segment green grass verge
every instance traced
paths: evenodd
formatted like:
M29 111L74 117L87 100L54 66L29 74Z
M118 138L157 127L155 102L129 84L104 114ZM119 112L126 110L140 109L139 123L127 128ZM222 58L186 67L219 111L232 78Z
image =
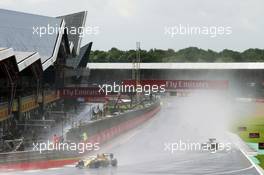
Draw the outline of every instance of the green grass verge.
M255 143L264 142L264 116L261 116L257 117L253 117L245 119L236 123L234 128L233 128L235 133L236 133L246 142L250 145L252 145ZM264 169L264 154L262 154L262 151L258 150L256 151L259 151L259 155L255 156L256 157L258 165ZM251 138L249 137L249 133L258 133L260 134L260 138ZM239 131L238 127L245 127L248 129L245 131ZM259 148L254 148L257 149Z
M258 156L254 156L258 159L259 163L259 166L263 168L264 168L264 155L256 155Z
M264 117L252 117L254 118L250 118L243 120L245 121L239 121L239 122L235 124L235 131L245 142L249 142L254 143L264 142ZM249 133L258 133L260 134L260 138L249 138ZM238 128L240 127L247 127L247 130L245 131L239 131Z

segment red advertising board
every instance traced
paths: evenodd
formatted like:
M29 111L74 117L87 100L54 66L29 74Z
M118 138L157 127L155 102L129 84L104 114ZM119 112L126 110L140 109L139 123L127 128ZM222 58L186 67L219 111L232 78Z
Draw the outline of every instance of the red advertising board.
M66 87L60 90L60 96L64 98L70 98L87 97L104 97L106 93L98 91L101 89L98 87Z
M228 84L230 83L226 80L142 80L138 83L142 86L147 86L145 85L154 86L158 86L160 89L162 85L164 89L169 90L190 90L207 89L211 89L224 90L228 89ZM100 102L103 98L101 97L107 97L105 89L106 88L100 89L98 85L98 87L66 87L60 90L60 97L65 98L77 98L82 97L86 99L92 99L93 102L97 97ZM134 80L124 80L122 84L123 85L132 85L136 86L136 81ZM115 96L118 92L112 93L114 92L108 92L108 95L114 94Z
M228 89L229 84L228 80L142 80L138 83L142 85L142 86L147 85L156 85L160 86L161 85L165 85L165 89L169 90L176 89L219 89L223 90ZM134 80L125 80L124 79L123 84L132 85L136 85L136 81Z

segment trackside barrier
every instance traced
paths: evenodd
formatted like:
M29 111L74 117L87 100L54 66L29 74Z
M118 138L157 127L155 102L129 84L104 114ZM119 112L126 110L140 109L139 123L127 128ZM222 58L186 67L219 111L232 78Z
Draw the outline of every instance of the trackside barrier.
M67 134L67 140L77 143L81 142L80 133L86 132L88 135L88 142L94 143L98 142L98 143L102 144L127 131L138 126L152 117L160 110L160 103L158 102L146 108L133 111L125 113L120 115L107 118L93 122L77 128L72 128ZM67 164L71 164L77 161L79 157L83 156L87 153L79 154L78 152L64 151L43 151L40 155L40 151L20 151L22 152L2 153L0 155L0 169L17 169L21 170L34 169L42 169L62 166Z

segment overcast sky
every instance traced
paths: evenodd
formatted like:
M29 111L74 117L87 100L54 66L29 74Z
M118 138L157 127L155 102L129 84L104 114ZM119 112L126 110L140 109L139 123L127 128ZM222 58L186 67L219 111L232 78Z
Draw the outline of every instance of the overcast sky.
M124 50L135 49L137 40L141 42L141 47L144 49L158 48L165 49L171 48L176 50L192 46L219 51L226 48L241 51L250 48L264 48L264 22L263 18L264 14L264 0L169 0L0 0L0 8L50 16L57 16L80 11L88 11L87 21L86 25L91 26L98 26L100 31L99 35L89 35L84 38L83 45L89 41L94 41L93 49L107 50L114 47ZM208 35L197 35L193 36L187 35L177 35L172 38L165 34L165 26L178 26L183 25L206 27L215 26L228 26L232 27L232 35L223 35L213 38Z

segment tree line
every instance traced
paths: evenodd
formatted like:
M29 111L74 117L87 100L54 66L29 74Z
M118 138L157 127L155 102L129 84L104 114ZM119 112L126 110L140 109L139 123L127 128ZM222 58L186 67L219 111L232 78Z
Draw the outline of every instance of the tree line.
M251 48L241 52L225 49L222 51L218 52L211 50L206 50L195 47L190 47L176 51L172 49L165 50L159 49L141 50L140 52L141 62L264 62L264 49L255 49ZM136 57L136 50L123 51L116 48L113 48L107 51L102 51L98 50L92 51L89 60L91 62L132 62Z

